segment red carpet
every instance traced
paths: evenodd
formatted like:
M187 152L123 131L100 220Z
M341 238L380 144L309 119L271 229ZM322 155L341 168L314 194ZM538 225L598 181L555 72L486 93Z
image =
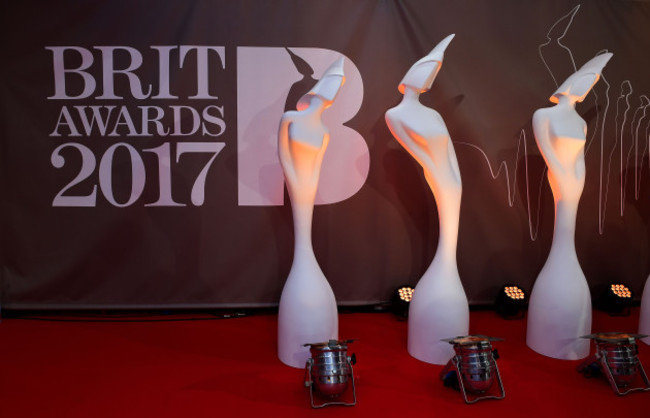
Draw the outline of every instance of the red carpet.
M406 351L406 322L397 322L391 314L341 314L340 319L340 338L359 338L349 348L359 358L355 369L358 403L355 407L329 407L319 410L311 410L307 389L302 386L304 371L283 366L276 357L276 315L268 314L226 320L161 322L48 322L6 318L0 325L0 417L202 417L269 416L298 417L335 415L343 417L430 416L595 417L618 416L629 413L645 416L650 408L650 392L636 392L622 397L615 395L604 378L586 379L574 370L579 362L555 360L538 355L525 346L525 320L506 321L486 310L471 314L471 332L502 337L506 340L494 344L502 356L498 362L506 392L506 399L481 401L472 405L465 404L460 393L444 387L437 377L442 366L429 365L411 358ZM594 311L594 332L607 331L636 332L639 312L636 308L630 317L612 317ZM640 342L640 358L650 373L650 347ZM171 319L180 319L184 316L165 316Z

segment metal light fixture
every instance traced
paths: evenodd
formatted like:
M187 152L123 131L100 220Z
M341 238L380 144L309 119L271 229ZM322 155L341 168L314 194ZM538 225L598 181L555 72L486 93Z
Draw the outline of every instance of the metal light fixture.
M528 294L519 286L512 284L507 284L502 286L497 296L495 303L495 311L501 316L506 319L520 319L524 317L524 313L528 300Z
M319 408L331 405L341 405L352 406L356 404L356 395L352 365L357 363L355 354L347 356L347 345L354 340L347 340L342 341L330 340L326 342L304 344L310 347L311 358L307 360L305 368L305 386L310 389L311 407ZM351 387L351 401L342 400L341 396L347 391Z
M492 349L491 341L498 341L502 339L478 335L471 335L442 340L453 345L456 354L447 364L440 373L440 378L446 386L457 386L462 393L466 403L470 404L485 399L501 399L505 398L505 392L496 362L498 358L498 352ZM498 391L491 390L496 379L498 383Z
M622 283L610 283L604 291L600 295L595 302L596 307L607 312L611 316L625 316L629 315L633 299L633 293L629 286Z
M587 377L595 376L604 373L615 393L619 395L625 395L633 391L650 391L650 382L638 357L638 347L635 339L645 338L645 335L610 332L593 334L580 337L593 339L596 344L596 353L586 359L578 366L577 370Z
M413 296L414 290L413 286L407 285L402 285L396 289L393 295L392 302L392 310L395 315L399 318L404 319L408 317L409 307Z

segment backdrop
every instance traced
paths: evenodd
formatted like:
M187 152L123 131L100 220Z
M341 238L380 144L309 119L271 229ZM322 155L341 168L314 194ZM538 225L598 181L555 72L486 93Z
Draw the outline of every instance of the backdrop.
M279 119L339 55L344 54L347 83L325 117L333 137L326 155L313 225L313 250L340 304L368 304L388 300L396 285L416 283L434 257L438 236L436 204L419 167L392 137L384 121L384 112L402 100L396 86L411 65L451 32L457 34L446 52L443 67L423 102L441 112L453 140L463 181L458 258L460 276L471 304L492 302L501 283L516 282L529 291L548 254L553 231L553 199L530 125L534 110L552 105L548 100L558 84L595 54L607 50L614 54L597 86L577 110L588 123L586 184L578 213L576 243L579 259L594 295L607 281L625 281L639 296L649 272L648 224L650 208L648 180L649 99L650 4L645 1L485 1L305 0L229 1L24 1L0 5L2 54L1 81L2 302L6 308L223 307L276 305L291 264L293 247L291 211L277 159L276 136Z

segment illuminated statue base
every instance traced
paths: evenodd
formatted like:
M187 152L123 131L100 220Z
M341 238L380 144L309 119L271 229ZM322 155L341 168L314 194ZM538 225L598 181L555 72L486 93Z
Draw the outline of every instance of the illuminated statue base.
M323 342L331 340L338 340L338 317L336 301L332 289L313 257L301 257L295 261L282 292L279 308L278 325L278 355L280 360L287 365L298 368L304 368L307 360L310 356L309 347L305 347L304 344Z
M591 333L592 310L590 293L587 283L574 252L570 257L570 252L564 254L561 259L557 257L550 257L537 278L531 294L528 312L527 339L527 345L536 352L552 358L572 360L581 359L589 354L590 341L580 337Z
M428 363L444 365L454 356L454 348L448 343L440 340L469 334L469 313L468 302L461 283L455 263L446 263L436 257L415 288L409 309L408 328L408 353L417 359Z

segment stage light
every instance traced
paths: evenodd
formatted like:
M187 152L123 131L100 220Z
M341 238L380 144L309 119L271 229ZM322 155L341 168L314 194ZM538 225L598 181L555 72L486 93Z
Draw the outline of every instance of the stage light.
M502 339L477 335L471 335L442 340L453 345L456 354L447 364L440 373L440 377L444 385L454 387L462 392L465 402L469 404L486 399L502 399L506 396L496 361L499 357L497 351L492 349L491 341L497 341ZM496 379L498 383L498 392L490 391Z
M399 297L402 301L409 302L412 300L413 291L414 289L408 286L405 286L398 289L398 293Z
M392 302L392 310L395 315L400 318L404 318L404 319L408 317L409 307L411 301L414 293L414 288L409 285L402 285L396 289L393 295Z
M612 293L621 298L631 298L632 294L629 288L626 286L622 284L612 284L610 288Z
M596 342L596 353L583 361L576 369L586 377L593 377L604 373L615 393L619 395L625 395L633 391L650 391L650 382L638 357L638 347L635 339L645 338L645 335L611 332L587 335L580 338L591 338Z
M611 316L626 316L630 314L630 309L633 302L633 293L627 285L620 283L610 283L595 301L595 306L599 309L607 312Z
M516 319L524 317L524 312L526 308L528 300L528 294L520 287L513 284L507 284L502 286L497 296L495 303L495 311L501 316L506 319Z
M319 408L331 405L341 405L352 406L356 404L356 395L352 365L357 363L355 354L347 356L347 347L353 340L338 341L333 339L327 342L304 344L310 347L311 358L307 360L305 368L305 386L310 389L310 399L312 408ZM351 400L342 400L342 396L347 390L351 387Z

